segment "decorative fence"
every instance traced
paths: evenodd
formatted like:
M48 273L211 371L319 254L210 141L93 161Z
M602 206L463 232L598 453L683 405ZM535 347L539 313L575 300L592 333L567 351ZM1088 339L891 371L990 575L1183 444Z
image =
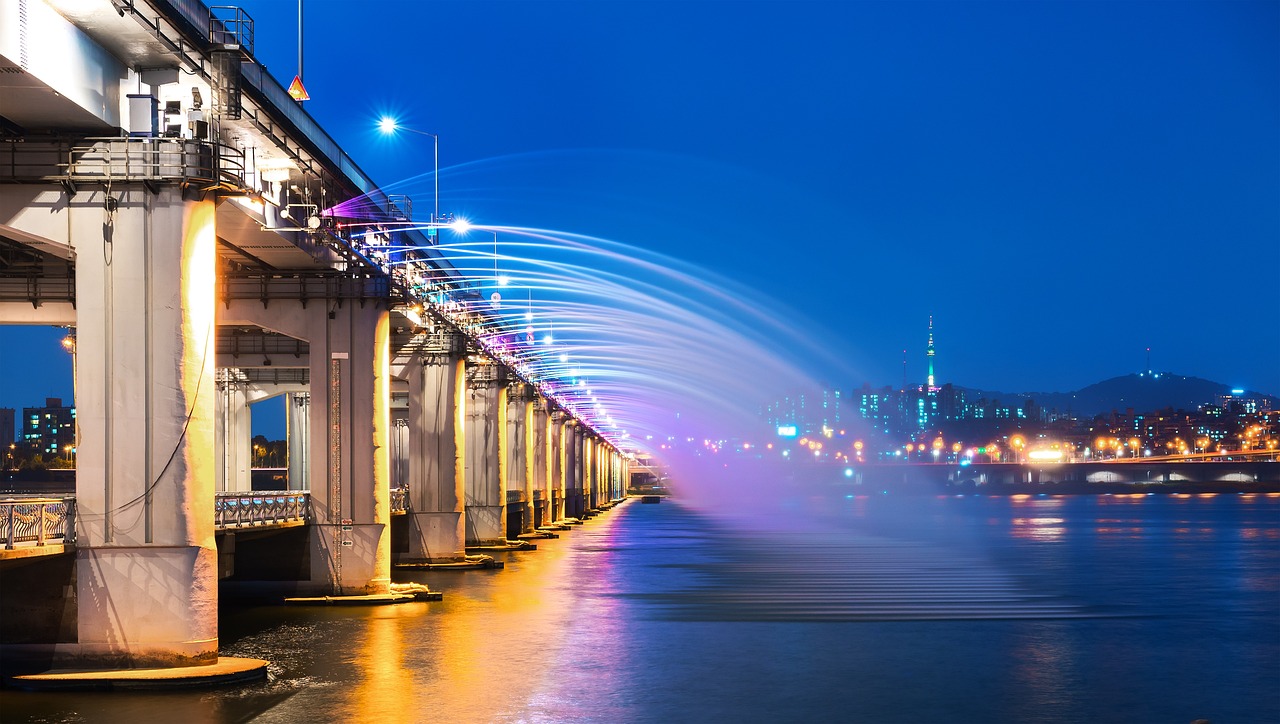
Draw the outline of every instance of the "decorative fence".
M260 492L217 493L215 499L215 527L219 529L278 525L288 523L303 523L307 521L310 513L310 495L304 492Z
M0 538L6 550L13 550L18 543L33 543L37 546L59 543L74 543L74 518L75 502L73 497L59 498L8 498L0 501Z

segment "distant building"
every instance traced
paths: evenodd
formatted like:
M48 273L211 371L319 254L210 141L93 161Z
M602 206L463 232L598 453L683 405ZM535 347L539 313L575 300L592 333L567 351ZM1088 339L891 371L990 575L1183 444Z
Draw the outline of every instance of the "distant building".
M1216 396L1214 404L1229 414L1250 414L1265 413L1270 411L1270 400L1265 397L1257 398L1247 396L1247 392L1242 389L1234 389L1228 394L1223 394Z
M0 445L6 448L16 440L16 411L12 408L0 408Z
M24 408L22 422L23 433L22 443L30 453L43 455L46 459L66 456L66 452L75 445L75 407L63 407L61 398L46 398L46 406L38 408Z
M841 428L843 416L843 395L839 389L824 389L818 394L789 396L780 401L770 403L765 409L766 422L770 427L789 430L793 427L796 435L822 434L824 430L837 430Z

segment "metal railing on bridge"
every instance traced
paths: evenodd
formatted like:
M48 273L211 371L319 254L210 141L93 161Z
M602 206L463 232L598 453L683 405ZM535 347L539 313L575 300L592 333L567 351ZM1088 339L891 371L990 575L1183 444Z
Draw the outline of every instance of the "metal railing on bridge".
M310 494L306 492L269 491L216 493L215 498L215 529L225 529L302 524L308 522L310 514Z
M222 185L232 188L244 188L246 172L243 152L224 143L176 137L154 136L88 138L73 142L61 140L0 145L0 181L49 181L62 183L73 191L77 183L92 183L140 181L147 182L174 181L197 184L207 188Z
M32 498L8 498L0 501L0 540L5 550L14 550L18 544L33 543L36 547L60 543L67 544L74 543L75 533L74 514L75 502L73 497L57 498L36 497Z
M13 497L0 500L0 542L5 550L12 550L20 544L40 546L55 544L73 544L75 540L75 499L73 495L60 498L40 497ZM216 493L214 506L215 528L219 530L304 524L310 521L310 493L301 491L255 491L246 492ZM390 489L390 511L394 516L407 513L408 488L400 487Z

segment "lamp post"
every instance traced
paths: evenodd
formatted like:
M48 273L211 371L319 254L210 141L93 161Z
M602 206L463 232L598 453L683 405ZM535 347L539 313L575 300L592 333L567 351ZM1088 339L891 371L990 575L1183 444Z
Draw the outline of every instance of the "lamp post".
M439 180L438 176L439 146L439 139L438 134L400 126L394 117L384 116L378 123L379 130L383 133L389 135L401 130L433 138L434 153L433 172L434 195L433 199L434 203L432 216L430 222L434 233L434 225L440 221L439 202Z

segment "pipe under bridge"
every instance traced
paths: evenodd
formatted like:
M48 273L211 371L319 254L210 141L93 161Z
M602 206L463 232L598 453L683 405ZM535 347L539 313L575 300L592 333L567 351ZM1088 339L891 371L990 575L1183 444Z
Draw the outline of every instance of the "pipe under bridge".
M241 534L239 528L219 532L217 500L250 490L250 403L281 395L288 397L289 493L307 492L306 563L294 589L319 595L386 593L393 563L460 560L469 545L486 544L595 509L624 494L629 462L613 440L531 370L523 350L494 342L495 318L421 231L405 228L405 203L388 197L255 60L251 19L233 8L214 11L195 0L0 0L0 43L0 324L64 325L74 329L77 426L74 542L59 599L63 616L52 635L16 643L45 648L57 664L84 666L198 665L217 659L218 545ZM34 605L11 584L0 586L0 615ZM403 533L392 546L393 489L404 489ZM323 213L356 199L360 218ZM392 266L376 247L410 248Z

